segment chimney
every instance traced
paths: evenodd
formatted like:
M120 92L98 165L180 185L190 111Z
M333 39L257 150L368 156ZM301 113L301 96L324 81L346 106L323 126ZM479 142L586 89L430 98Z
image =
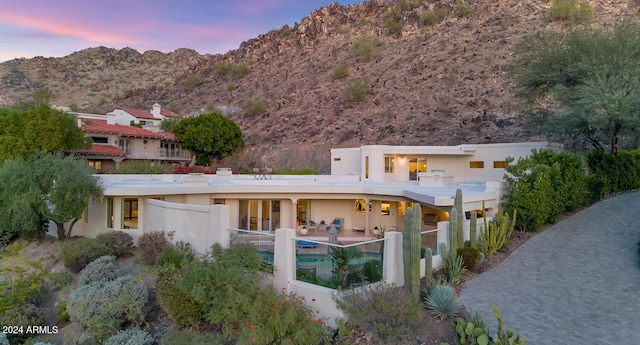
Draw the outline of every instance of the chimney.
M156 118L162 118L160 114L161 110L161 105L157 103L156 103L154 104L153 105L153 109L152 107L151 114Z

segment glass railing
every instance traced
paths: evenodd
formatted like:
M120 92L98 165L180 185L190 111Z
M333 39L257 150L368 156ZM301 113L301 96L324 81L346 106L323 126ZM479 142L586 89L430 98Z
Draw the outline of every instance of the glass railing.
M422 242L422 248L431 248L433 255L441 254L439 252L440 249L438 245L438 235L439 231L446 231L446 229L434 229L421 232Z
M230 245L241 243L247 243L253 245L265 263L265 268L267 265L271 271L272 269L274 256L275 234L267 231L257 231L237 229L228 229L230 237Z
M385 239L380 239L352 244L343 245L298 238L295 238L296 254L296 279L310 283L335 289L347 289L365 285L383 280L384 244Z

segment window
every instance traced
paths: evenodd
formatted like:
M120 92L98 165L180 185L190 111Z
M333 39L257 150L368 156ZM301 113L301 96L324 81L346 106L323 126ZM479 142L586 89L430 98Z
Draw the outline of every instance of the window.
M123 151L128 154L131 154L131 145L132 147L131 140L129 139L119 139L118 144L119 149Z
M114 207L113 209L114 204L114 200L112 197L108 197L107 200L107 228L113 228L113 223L114 217L113 213Z
M385 173L394 173L394 158L390 156L385 156Z
M496 168L502 168L502 169L506 168L506 162L504 161L494 161L493 163L493 167Z
M212 204L217 205L224 205L225 203L225 199L221 199L216 198L212 199Z
M365 156L365 178L368 179L369 177L369 156Z
M390 215L390 201L381 201L381 215Z
M341 161L341 158L340 157L336 157L332 160L337 161Z
M475 168L484 168L484 161L471 161L470 164L470 168L474 169Z
M108 144L108 138L104 137L91 137L94 143L101 144Z
M97 161L89 160L88 163L89 166L94 168L99 171L102 169L101 164L102 163L101 161Z
M123 198L123 205L122 220L123 228L128 229L138 229L138 198Z
M401 216L405 216L406 212L407 204L407 202L402 201L397 203L398 207L398 215Z

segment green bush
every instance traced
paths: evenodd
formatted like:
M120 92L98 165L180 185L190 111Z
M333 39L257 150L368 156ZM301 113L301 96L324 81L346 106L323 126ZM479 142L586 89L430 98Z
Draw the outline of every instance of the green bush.
M206 81L203 77L196 75L192 75L188 77L187 77L183 85L185 90L188 91L192 91L201 85Z
M208 310L205 304L197 302L188 291L181 290L178 285L182 277L181 271L172 266L164 266L160 274L157 284L157 293L158 301L162 309L181 327L197 325L203 322Z
M128 234L121 231L110 231L108 232L99 234L96 238L97 242L106 246L111 250L110 255L113 255L117 257L121 256L133 247L133 241L132 236Z
M48 286L45 280L46 272L36 273L29 273L23 268L8 265L0 268L0 277L12 277L8 279L0 279L0 313L28 304L38 304L45 298L48 291Z
M558 20L567 21L577 24L588 23L592 22L595 16L593 9L588 2L583 2L579 4L577 0L553 0L547 15L550 21L554 21Z
M248 99L246 102L245 111L247 115L252 116L256 116L264 114L267 110L265 103L261 100L256 100Z
M367 281L370 283L379 282L382 278L382 261L378 260L368 260L364 265L363 269L363 273Z
M473 12L473 8L465 3L464 0L456 0L456 2L454 6L454 12L457 17L469 17Z
M114 335L108 338L104 345L154 345L155 343L153 336L147 332L137 329L133 329L125 331L119 331Z
M467 269L473 271L479 261L481 253L479 249L475 248L467 247L457 248L457 255L461 257L464 265Z
M589 172L587 181L590 201L597 201L610 193L640 188L640 150L626 151L620 151L617 155L613 155L602 149L598 149L587 152L585 158Z
M349 70L347 65L343 63L340 63L333 69L332 76L335 79L341 79L347 77L349 74Z
M105 282L113 280L121 275L115 263L115 256L107 255L96 259L90 263L81 271L78 282L79 286L91 284L97 282Z
M213 72L216 76L221 77L228 77L238 79L245 76L250 72L250 67L248 64L244 63L220 62L214 66Z
M0 325L21 327L25 329L30 326L37 325L44 325L44 312L38 306L31 304L24 304L26 305L17 306L0 313ZM23 341L33 335L25 332L20 334L9 334L8 337L12 343L17 343Z
M389 32L393 34L397 34L401 32L403 27L403 16L401 8L397 6L393 6L383 15L382 19L383 25Z
M73 280L73 276L67 272L60 272L56 273L52 273L49 279L50 282L52 286L59 289L68 286Z
M291 294L280 294L271 287L262 290L258 290L250 307L247 311L246 322L241 326L239 343L251 343L267 345L272 344L317 344L328 340L322 319L316 317L316 312L309 307L299 298Z
M420 303L416 303L408 289L381 284L381 285L370 285L361 291L353 290L342 291L335 298L337 307L345 313L351 325L364 331L372 333L383 341L396 341L400 336L409 337L416 331L423 326L423 311Z
M375 55L377 49L382 43L378 38L371 36L362 36L354 42L351 51L352 54L363 59L363 60L368 61L371 57Z
M357 78L350 81L345 87L343 93L343 99L347 104L352 105L352 104L364 101L367 97L371 90L369 78L365 77L366 78Z
M63 324L69 321L70 317L66 309L67 304L66 300L62 300L56 303L56 314L58 321L59 324Z
M446 8L434 7L433 9L427 10L422 13L420 20L422 25L435 25L441 22L446 18L448 14L448 10Z
M171 166L163 163L159 163L154 161L144 160L129 160L125 163L120 165L119 169L111 172L113 173L120 174L170 174L172 170Z
M162 339L161 338L159 345L226 345L228 340L220 333L203 333L186 330L177 331L179 330L173 330L163 334Z
M455 317L462 306L462 302L456 294L455 290L449 285L437 284L424 290L426 307L432 315L434 315L443 319L446 317Z
M67 299L67 310L71 321L77 322L86 329L90 329L94 339L102 342L112 335L124 322L138 323L142 317L142 309L148 301L148 292L145 286L128 275L106 282L98 282L81 286L70 294Z
M160 266L171 266L177 268L182 267L182 264L191 262L195 260L195 255L193 251L190 246L190 244L182 241L179 241L174 244L164 248L161 253L158 262Z
M507 163L505 179L509 186L509 192L506 198L507 212L512 213L514 209L517 209L518 218L515 225L524 231L537 231L544 223L554 223L562 212L571 211L587 202L587 179L585 173L584 159L580 156L566 152L557 152L550 150L533 150L531 156L519 159L516 164L512 164L513 158L507 158Z
M86 238L78 238L67 242L62 245L60 251L60 260L67 268L76 273L80 272L87 264L101 256L108 255L110 252L109 248L102 244L97 243L94 239Z
M142 255L143 260L145 264L149 265L153 265L157 264L159 257L163 250L171 245L168 237L172 237L172 233L168 234L163 231L162 232L156 231L145 233L139 237L138 242L138 247Z

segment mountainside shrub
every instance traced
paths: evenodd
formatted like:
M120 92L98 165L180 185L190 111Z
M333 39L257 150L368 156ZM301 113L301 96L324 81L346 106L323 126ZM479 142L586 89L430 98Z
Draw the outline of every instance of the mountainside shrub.
M343 91L343 97L344 102L350 105L364 101L367 97L371 90L370 80L367 76L363 78L356 78L350 81L345 87Z
M246 99L245 111L248 116L258 116L264 114L267 110L266 106L264 102L265 101L260 100Z
M111 250L110 255L113 255L117 257L121 256L133 247L133 241L132 236L128 234L121 231L111 231L97 235L95 240L99 244L103 244Z
M591 22L595 19L595 14L593 9L587 1L578 2L577 0L553 0L547 14L548 19L551 21L555 21L559 20L566 21L576 24L586 24Z
M163 250L171 245L169 240L173 237L173 233L168 233L168 234L163 231L151 231L153 232L148 232L139 237L138 242L138 247L142 255L143 260L145 264L149 265L153 265L157 264L158 259Z
M464 0L456 0L456 2L454 6L454 12L457 17L468 17L473 13L473 9L470 5L466 4Z
M403 27L403 16L401 8L398 6L393 6L384 14L382 18L383 26L392 34L397 34L401 32Z
M338 308L343 311L348 318L351 325L367 332L371 332L382 341L396 341L401 337L409 337L418 329L423 326L424 316L421 303L416 303L408 289L381 284L376 286L370 285L360 291L354 289L343 291L334 297Z
M106 282L98 282L81 286L70 294L67 299L67 311L70 317L71 321L79 323L84 329L90 329L95 340L102 342L111 336L125 321L138 324L143 315L142 309L148 301L148 292L145 286L128 275Z
M421 25L435 25L445 20L448 14L448 10L445 8L437 7L432 8L434 9L430 9L423 12L420 18Z
M87 264L99 257L110 254L110 249L106 246L97 242L93 239L87 238L77 238L67 242L62 245L60 251L60 260L68 269L76 273L80 272Z
M347 65L343 63L339 63L341 64L336 65L332 72L332 77L335 79L341 79L347 77L349 74L349 70Z
M96 259L87 265L81 272L78 281L79 286L91 284L97 282L104 282L113 280L121 275L115 263L116 259L115 256L107 255Z
M132 329L125 331L119 331L114 335L108 338L104 345L154 345L155 343L153 336L147 332L142 330L136 329Z
M362 36L355 41L352 46L351 50L351 54L357 57L361 58L366 61L370 60L376 53L377 48L382 45L381 40L376 37L370 36Z

